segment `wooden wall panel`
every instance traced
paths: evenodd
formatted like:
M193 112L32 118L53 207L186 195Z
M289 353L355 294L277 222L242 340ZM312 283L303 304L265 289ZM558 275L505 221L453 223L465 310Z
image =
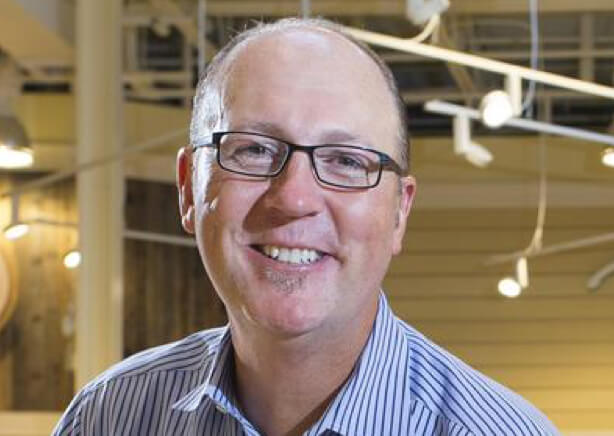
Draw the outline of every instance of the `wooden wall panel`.
M176 340L200 329L221 325L226 322L225 311L207 276L196 248L178 246L149 242L126 240L125 245L125 352L125 356L149 347ZM126 220L128 228L169 234L184 235L179 220L175 188L164 184L132 181L128 185L126 203Z
M1 236L5 248L10 251L15 260L19 298L14 315L0 334L0 357L1 361L0 385L8 386L3 390L11 396L3 400L3 407L18 410L58 410L72 397L72 375L68 358L72 345L72 339L61 332L62 321L69 313L74 293L74 282L72 273L64 268L62 263L63 255L77 243L75 229L37 225L31 225L29 234L16 241L8 242ZM20 219L25 220L39 218L65 222L75 220L74 190L70 181L26 194L20 199ZM33 176L15 178L1 177L0 190L4 191L13 183L23 182ZM10 205L9 199L3 199L0 205L3 227L8 224Z
M496 284L505 275L513 275L514 268L511 263L487 267L484 262L490 255L522 249L531 238L536 214L531 210L491 210L467 210L417 211L411 216L403 253L395 259L383 285L397 314L436 342L479 370L523 395L539 407L564 431L614 431L614 298L614 277L609 277L597 291L589 291L586 282L590 274L607 263L614 261L614 244L610 243L571 252L529 260L530 286L518 299L507 299L497 294ZM548 211L544 240L546 245L614 231L614 207L606 209L557 209Z

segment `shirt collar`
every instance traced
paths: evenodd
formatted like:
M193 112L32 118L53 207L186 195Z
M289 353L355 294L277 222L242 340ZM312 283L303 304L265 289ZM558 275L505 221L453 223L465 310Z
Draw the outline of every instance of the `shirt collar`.
M409 411L410 391L408 370L409 366L409 351L405 335L389 306L384 293L380 292L378 303L378 311L368 340L348 379L320 419L307 434L319 435L329 429L344 436L365 435L365 430L356 422L376 423L383 407L393 407L399 410ZM208 375L204 382L172 405L173 409L189 412L193 412L207 399L213 401L218 408L229 413L244 424L248 423L238 408L233 388L232 368L234 364L230 328L227 326L221 338Z
M312 428L314 436L328 429L345 436L372 434L379 434L380 432L370 430L380 424L383 408L399 410L399 415L405 415L410 408L409 349L405 335L390 307L383 292L379 292L378 311L368 340L350 376L318 422Z

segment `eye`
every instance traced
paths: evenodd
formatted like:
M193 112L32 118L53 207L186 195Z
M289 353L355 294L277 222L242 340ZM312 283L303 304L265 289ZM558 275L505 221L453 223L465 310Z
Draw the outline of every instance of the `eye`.
M353 169L361 169L366 168L366 165L356 156L348 154L343 155L339 155L336 159L336 164L345 167Z
M251 157L262 157L275 153L269 148L262 144L256 143L251 143L249 144L245 144L236 149L235 152L247 155Z
M264 142L251 140L242 140L232 142L232 150L230 154L234 158L239 159L262 160L269 160L274 158L278 153L278 149L275 145Z
M357 152L335 149L337 150L327 150L327 152L320 154L319 159L329 168L347 172L366 171L370 168L371 164L369 158Z

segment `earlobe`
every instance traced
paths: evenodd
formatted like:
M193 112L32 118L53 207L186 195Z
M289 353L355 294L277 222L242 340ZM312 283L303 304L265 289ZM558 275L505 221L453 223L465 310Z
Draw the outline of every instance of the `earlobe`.
M194 234L194 209L192 189L192 157L191 152L184 147L179 150L177 157L176 172L176 182L178 193L179 210L182 226L187 233Z

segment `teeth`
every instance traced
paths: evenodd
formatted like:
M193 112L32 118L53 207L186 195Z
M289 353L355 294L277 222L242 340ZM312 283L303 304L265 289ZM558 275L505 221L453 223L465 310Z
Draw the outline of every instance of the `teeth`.
M279 261L294 264L307 264L312 263L318 260L322 257L322 253L311 249L289 248L270 245L265 245L260 248L262 252L269 257Z

